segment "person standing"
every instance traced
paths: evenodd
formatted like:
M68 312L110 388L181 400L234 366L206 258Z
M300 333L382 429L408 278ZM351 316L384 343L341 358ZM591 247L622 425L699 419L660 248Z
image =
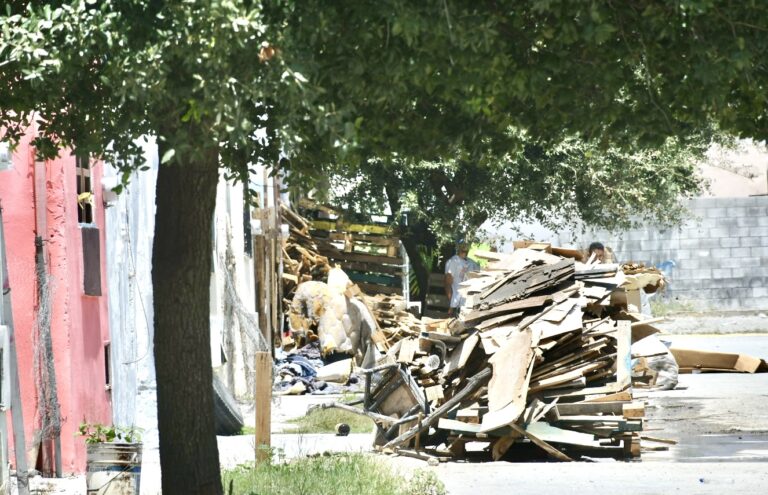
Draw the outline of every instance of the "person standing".
M459 284L466 280L467 274L471 271L480 271L480 265L472 259L468 258L469 244L459 240L456 247L456 254L447 261L445 271L445 293L449 300L449 316L458 316L460 307L464 304L465 300L459 292Z
M594 261L598 263L605 263L605 249L604 245L600 242L592 242L589 246L587 256L588 259L590 259L594 253L595 256Z

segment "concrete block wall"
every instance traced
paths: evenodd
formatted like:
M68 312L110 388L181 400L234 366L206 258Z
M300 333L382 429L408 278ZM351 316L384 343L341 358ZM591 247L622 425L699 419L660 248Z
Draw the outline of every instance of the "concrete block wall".
M650 225L616 234L594 232L592 238L599 239L612 248L619 262L634 261L657 266L667 274L670 283L665 297L691 304L697 310L768 310L768 196L732 198L697 198L688 204L694 218L679 228L664 230Z

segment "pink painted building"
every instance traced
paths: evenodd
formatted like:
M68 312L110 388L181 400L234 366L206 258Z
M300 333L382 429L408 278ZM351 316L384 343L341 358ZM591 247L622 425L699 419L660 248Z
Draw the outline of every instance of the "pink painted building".
M70 151L62 151L59 158L43 163L35 163L34 150L27 136L12 153L10 163L0 164L0 201L3 211L20 379L26 442L30 466L51 472L56 442L37 443L45 411L49 410L54 389L60 406L61 428L60 436L61 467L64 474L83 472L85 467L85 445L82 437L75 435L81 422L111 424L111 406L109 348L104 212L101 187L102 165L96 161L73 156ZM45 376L51 362L40 337L50 328L55 382ZM37 276L40 265L45 267L47 278Z

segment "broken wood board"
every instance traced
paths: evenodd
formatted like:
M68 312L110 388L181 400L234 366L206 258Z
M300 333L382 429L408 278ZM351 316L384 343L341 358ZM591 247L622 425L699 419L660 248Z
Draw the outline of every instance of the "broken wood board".
M633 414L639 409L643 409L645 405L641 402L607 401L601 402L585 402L557 404L555 408L557 411L558 416L578 416L604 414L609 415L624 416L625 408ZM632 417L642 417L642 415L638 416L629 416Z
M666 355L668 351L668 347L653 335L650 335L631 344L631 354L632 358L647 357Z
M524 315L524 311L518 311L491 318L484 320L479 324L475 327L479 330L482 331L510 322L512 320L516 320Z
M525 408L530 379L534 361L532 335L530 331L523 331L509 336L504 346L489 359L493 367L493 374L488 389L488 396L489 412L484 415L481 424L483 432L491 431L517 421Z
M562 258L548 253L532 249L523 248L518 250L516 247L515 251L499 261L489 263L487 267L492 270L501 270L515 272L523 269L536 262L547 264L553 264L559 262Z
M450 353L443 369L442 374L443 376L447 376L451 373L465 367L468 361L470 356L476 347L480 339L480 337L475 333L468 337Z
M599 442L595 441L593 435L555 427L545 422L535 422L527 426L526 431L540 439L549 443L557 443L587 447L600 448Z
M480 294L479 298L482 304L493 306L528 297L537 292L555 286L573 274L573 260L566 259L551 265L534 266L523 271L510 274L503 279L503 283L495 285Z
M581 309L577 304L571 306L568 314L559 322L548 321L545 315L531 325L531 329L537 331L541 332L541 339L546 339L581 329L583 313ZM557 311L559 306L552 311ZM572 301L570 299L566 301Z
M523 429L519 426L515 424L511 424L510 427L514 430L528 438L533 443L545 451L549 455L558 460L566 462L571 462L574 460L558 450L545 441L536 436L534 433Z
M547 398L556 397L574 397L601 394L609 394L622 391L629 387L631 380L631 368L630 339L631 335L630 322L626 321L617 321L616 344L617 349L616 360L616 381L597 387L590 387L578 388L574 390L544 390L540 392L541 397Z
M532 297L499 305L488 309L475 309L463 317L466 324L470 325L478 321L483 320L506 313L510 313L525 309L540 307L552 300L552 296L548 295L541 295L543 296Z
M678 364L681 372L688 373L695 369L703 371L718 372L734 372L753 373L761 371L768 371L768 366L765 360L744 354L736 354L677 348L673 347L670 350Z

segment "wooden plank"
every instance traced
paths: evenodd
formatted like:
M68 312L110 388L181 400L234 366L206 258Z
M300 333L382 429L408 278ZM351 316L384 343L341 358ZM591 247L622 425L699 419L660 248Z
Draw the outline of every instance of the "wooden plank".
M490 412L499 411L511 403L514 402L520 406L520 413L524 409L526 392L525 378L533 356L533 351L531 347L531 331L525 331L509 335L501 350L488 360L493 367L493 375L489 383L488 402Z
M467 314L464 319L467 324L499 315L505 313L509 313L520 310L543 306L552 299L552 295L540 295L542 296L531 297L521 300L511 302L496 306L491 309L483 310L477 309Z
M478 424L467 423L462 421L454 420L446 418L440 418L436 426L440 429L472 434L474 435L480 433L481 426Z
M353 241L357 241L382 246L394 246L399 247L400 239L394 236L381 236L365 234L336 232L329 233L328 238L334 241L345 241L350 239Z
M543 450L552 457L558 460L566 462L571 462L574 460L558 450L545 441L536 436L535 433L524 430L519 426L515 424L511 424L510 427L514 430L528 438L533 443Z
M534 363L533 340L530 330L512 334L507 340L504 345L489 361L493 367L494 373L488 389L489 412L484 415L482 421L482 431L487 432L516 422L525 409L530 379Z
M471 354L476 347L480 337L475 333L468 337L450 353L446 362L443 368L442 375L447 376L451 373L460 369L463 369L466 365Z
M395 265L402 266L404 262L402 258L398 257L382 256L359 253L347 253L337 250L321 249L321 254L325 255L332 259L347 262L376 263L374 264Z
M272 358L270 352L259 351L255 353L255 408L255 454L257 463L271 461L271 412L272 390Z
M624 390L622 391L608 394L586 399L584 402L599 402L622 401L631 401L633 397L630 390Z
M558 404L556 408L560 416L577 416L586 415L605 414L622 415L624 406L630 404L622 401L606 401L602 402L588 402L568 403Z
M640 438L643 440L654 442L662 443L672 445L676 445L678 442L674 440L641 435Z
M398 362L405 363L411 363L414 359L414 355L419 349L418 339L413 338L409 338L401 341L400 349L398 356Z
M575 278L579 279L586 278L597 278L607 274L613 275L620 269L619 265L615 263L610 264L606 263L605 264L589 265L578 263L575 268Z
M583 325L582 320L583 312L579 306L575 305L571 307L570 311L567 315L561 322L555 323L551 321L546 321L544 317L532 324L532 329L541 332L541 338L546 339L581 329Z
M488 270L519 271L536 263L553 264L560 262L562 258L548 253L531 249L524 248L522 249L517 249L512 253L500 261L489 263L486 268Z
M517 240L513 242L513 246L516 250L521 249L526 249L542 251L550 252L551 248L551 244L549 243L540 242L529 240Z
M342 261L338 264L346 271L357 271L365 273L378 273L402 276L403 273L402 264L398 265L388 265L377 263L370 263L358 262Z
M435 386L426 387L424 390L427 400L431 402L440 400L444 398L443 389L442 385L433 385Z
M536 422L526 426L526 431L547 442L564 444L595 448L600 446L599 442L595 441L593 435L555 427L545 422Z
M632 402L634 403L624 404L622 411L622 415L626 418L641 418L645 416L645 404L642 402Z
M478 324L476 328L480 331L486 330L502 324L505 324L511 320L517 319L524 315L524 311L518 311L491 318L484 320Z
M357 284L365 293L370 295L383 294L402 294L403 290L402 288L379 285L365 283L363 282L358 282Z

